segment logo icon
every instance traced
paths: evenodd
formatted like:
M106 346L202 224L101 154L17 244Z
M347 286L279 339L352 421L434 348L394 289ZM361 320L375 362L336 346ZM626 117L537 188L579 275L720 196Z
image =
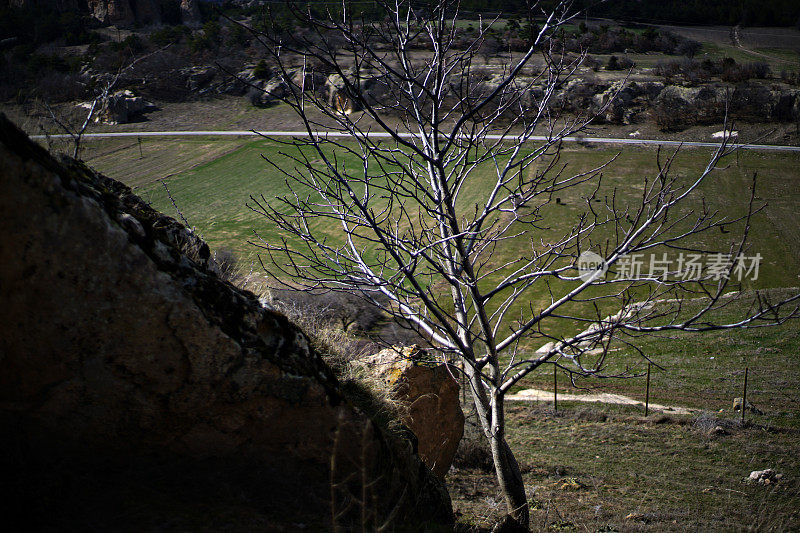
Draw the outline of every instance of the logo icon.
M599 255L590 251L583 251L578 258L577 266L579 271L579 277L581 280L590 282L605 276L608 268L604 259Z

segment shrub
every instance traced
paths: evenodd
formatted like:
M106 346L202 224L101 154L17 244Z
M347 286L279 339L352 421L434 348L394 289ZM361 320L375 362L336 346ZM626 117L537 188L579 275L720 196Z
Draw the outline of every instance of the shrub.
M634 62L626 57L619 58L613 54L609 59L605 70L613 71L620 70L628 70L634 66Z
M675 60L671 60L669 61L658 61L654 69L654 73L658 76L666 78L671 78L680 74L681 70L681 63Z
M271 74L271 69L267 65L265 60L261 59L256 65L253 71L253 76L258 79L265 80L269 78Z
M745 69L750 78L762 79L766 79L770 76L771 72L770 66L766 63L762 62L754 62L748 63L745 67Z
M701 64L701 68L710 75L719 75L721 71L720 65L719 65L710 59L704 59Z
M213 256L214 262L217 268L219 277L221 280L230 282L234 284L238 283L242 279L238 259L235 253L230 248L222 248L215 251Z
M734 65L723 69L720 77L724 81L732 83L736 83L740 82L745 81L749 79L747 73L738 65Z
M246 47L250 41L250 35L248 31L238 24L230 24L227 31L226 42L231 45L238 47Z
M157 46L165 46L168 44L172 44L180 42L183 37L189 33L189 29L187 27L180 25L174 26L165 26L154 31L149 36L149 40Z
M689 58L693 58L700 50L702 47L701 43L697 41L687 39L679 42L675 49L675 54L679 55L683 55Z
M590 55L586 55L584 60L583 65L589 68L596 73L600 69L601 63L598 59Z
M467 424L464 436L460 442L453 460L453 465L455 468L468 469L476 469L485 472L492 472L494 469L491 452L485 440L477 432L477 430L470 432Z
M221 28L219 23L215 21L209 21L202 25L202 33L212 42L217 44L220 40L221 32Z
M634 67L636 65L635 64L632 60L627 57L623 57L619 59L619 65L622 70L628 70Z

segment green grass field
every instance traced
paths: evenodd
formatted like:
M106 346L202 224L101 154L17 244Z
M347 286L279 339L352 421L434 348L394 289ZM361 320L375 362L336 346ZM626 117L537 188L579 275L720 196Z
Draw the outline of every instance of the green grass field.
M254 230L267 240L278 238L278 231L246 206L252 194L273 201L287 190L282 178L261 157L278 158L278 152L285 148L267 140L172 140L145 141L140 160L138 144L127 141L104 142L102 146L94 146L89 162L99 170L123 180L154 207L177 218L174 206L159 179L163 178L182 213L214 249L229 248L236 251L247 265L255 261L257 250L246 242L254 239ZM712 176L704 190L706 205L720 210L721 215L734 216L744 213L748 195L746 191L755 172L759 177L757 189L758 200L767 206L756 218L750 240L752 247L750 253L760 252L764 258L757 283L747 283L744 289L800 286L800 227L795 220L800 208L800 177L796 170L800 163L799 155L753 152L744 152L724 163L728 166ZM715 410L726 406L739 386L736 377L745 365L753 367L753 394L781 398L781 384L772 389L758 374L774 372L758 363L767 354L754 352L763 341L781 346L781 351L794 352L800 348L795 325L781 329L708 335L705 344L690 337L643 339L641 344L654 361L666 367L653 373L653 401L662 403L677 398L684 405ZM643 176L653 176L656 166L654 149L633 148L625 150L603 176L608 191L616 188L619 202L635 202L642 189ZM580 196L587 194L588 185L562 195L562 205L552 204L544 211L551 235L564 232L586 207ZM563 150L562 161L575 171L592 167L618 154L611 148L593 149L570 147ZM707 150L686 150L681 153L674 170L688 177L695 176L708 157ZM489 174L464 188L465 205L479 200ZM528 244L522 240L507 247L498 247L494 261L506 261ZM636 374L644 371L640 357L615 357L618 365L629 366ZM736 232L733 224L729 234L714 233L705 238L707 244L725 245ZM622 380L606 382L613 390L638 392L639 386ZM549 377L527 379L525 385L550 386ZM532 293L531 301L545 303L548 297L543 289ZM318 228L332 239L337 239L337 230L320 224ZM701 200L696 199L691 206L697 210Z
M247 207L251 195L272 204L288 190L283 178L261 156L291 167L278 153L287 148L266 140L233 140L215 141L197 140L149 140L144 142L141 158L137 143L114 141L93 149L88 162L100 170L127 183L156 208L178 218L172 199L186 218L215 249L229 248L237 252L246 264L256 264L257 249L247 242L256 239L254 232L269 242L276 242L280 235L275 227ZM767 204L765 211L757 215L750 238L752 245L749 254L761 253L763 259L757 283L746 283L744 288L782 287L798 285L800 270L800 232L793 215L800 210L797 168L800 159L799 155L744 152L724 162L725 166L711 176L700 194L687 203L685 207L698 211L704 205L731 219L745 214L752 175L758 173L757 202ZM656 174L656 153L654 149L628 148L621 153L611 147L592 149L573 146L562 150L560 164L567 165L567 172L579 172L596 166L617 155L617 160L604 171L599 198L615 197L618 206L636 205L644 186L644 178ZM502 264L531 249L532 243L563 235L587 209L585 200L594 185L586 184L558 194L561 201L542 208L547 226L539 232L519 237L494 249L490 264ZM710 151L693 149L680 152L673 170L687 180L693 178L706 164ZM467 213L474 204L480 204L492 175L487 172L476 176L462 190L462 206ZM727 250L737 234L737 225L731 224L726 234L718 232L702 236L697 243ZM334 243L342 238L337 228L326 221L311 221L312 226ZM532 290L528 304L541 308L549 302L550 296L545 285ZM554 320L544 326L551 332L568 333L574 330ZM590 304L576 304L572 310L583 314L593 312ZM501 273L487 277L487 283L495 282ZM569 282L554 286L556 290L568 288ZM173 199L168 194L160 179L166 183Z
M560 401L555 413L552 403L510 402L507 409L509 442L520 463L530 503L533 531L795 531L800 525L800 366L795 355L800 347L800 331L795 322L781 327L744 332L708 332L678 339L648 338L640 346L665 369L652 373L651 401L663 404L689 406L704 410L696 415L677 415L651 411L647 418L639 407ZM477 527L488 527L502 515L501 495L494 488L491 470L461 465L449 473L448 482L455 507L465 523ZM644 400L644 378L579 382L582 387L598 387ZM747 412L744 425L730 400L742 394L744 366L749 367L748 398L762 413ZM772 468L784 477L774 485L758 485L744 481L751 471ZM533 377L530 384L551 391L553 375L548 371ZM616 352L614 365L632 364L642 371L642 365ZM563 376L560 385L562 392L579 393L588 392L570 388ZM769 293L775 298L788 293L784 289Z
M655 531L795 531L800 525L798 507L800 440L795 432L767 430L758 426L741 427L723 417L694 420L655 415L646 419L617 408L564 404L556 415L548 407L515 404L509 407L509 444L516 450L528 493L532 531L588 531L592 532ZM493 486L493 474L477 469L463 468L452 470L447 480L459 520L476 528L489 526L503 515L502 497ZM744 481L751 471L772 468L783 475L783 480L771 485L748 484ZM708 423L725 425L724 433L709 432Z

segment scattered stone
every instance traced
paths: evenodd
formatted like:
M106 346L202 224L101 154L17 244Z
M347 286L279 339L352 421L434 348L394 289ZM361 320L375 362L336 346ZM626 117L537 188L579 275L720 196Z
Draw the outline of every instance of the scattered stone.
M746 481L749 483L756 483L764 485L769 485L781 480L783 475L774 471L773 469L764 469L766 470L752 471Z
M734 398L732 407L734 412L741 412L743 403L744 401L742 397ZM764 413L758 409L758 408L748 401L746 404L745 409L750 412L754 414L761 415Z
M579 490L584 488L584 484L580 482L577 478L573 477L562 479L558 486L559 490Z

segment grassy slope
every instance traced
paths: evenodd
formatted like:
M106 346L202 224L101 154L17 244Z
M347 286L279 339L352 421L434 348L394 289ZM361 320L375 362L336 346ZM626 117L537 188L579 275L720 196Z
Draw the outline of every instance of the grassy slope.
M158 178L164 176L174 199L184 215L214 248L226 247L234 249L248 261L255 260L255 249L246 243L256 229L264 239L274 241L278 236L276 229L246 207L250 195L263 195L270 203L287 191L283 178L262 159L261 155L288 165L277 153L283 148L272 142L261 140L221 141L220 146L203 140L187 141L149 141L145 150L152 154L141 163L135 143L89 161L100 170L138 187L137 192L159 209L174 216L175 210ZM799 177L795 171L800 156L792 154L743 153L727 162L729 167L714 174L703 190L707 204L732 218L744 213L750 181L754 172L759 173L759 199L769 204L765 213L758 215L751 238L751 253L760 252L764 258L757 287L796 286L800 267L800 258L792 251L800 249L800 233L793 221L795 212L800 209L800 196L796 193ZM530 249L531 243L563 234L586 209L585 199L592 187L585 185L559 195L563 205L552 204L542 210L549 227L496 248L491 259L494 264L501 264ZM643 177L655 175L656 155L653 149L626 149L604 173L600 197L610 197L616 191L618 205L635 204L643 188ZM568 165L568 171L575 172L596 166L618 154L613 148L591 149L571 147L563 149L561 162ZM706 164L707 150L684 150L675 164L675 171L689 180ZM477 175L462 190L462 205L466 212L480 200L490 181L489 173ZM726 249L737 232L732 224L729 234L714 233L703 237L705 244ZM526 303L540 309L550 301L547 287L536 287ZM340 239L335 225L319 222L316 227L335 241ZM562 324L553 322L545 325L545 329L558 333L573 331ZM687 205L696 211L702 205L699 195ZM574 305L574 312L587 313L592 309L587 305ZM534 348L544 343L534 339L529 346ZM188 158L187 152L200 154L199 159ZM187 163L198 163L193 168L186 170ZM488 282L495 281L499 274L488 277Z
M609 407L587 407L565 404L557 416L548 408L515 404L509 408L509 440L519 459L530 500L533 530L596 531L686 531L795 530L800 524L798 493L800 486L800 439L797 433L769 431L753 426L743 428L722 420L714 421L729 428L721 435L710 434L703 425L667 417L653 416L646 420ZM501 498L495 491L491 474L471 469L451 470L448 481L455 508L465 523L486 526L502 512ZM772 468L785 476L776 486L751 485L743 482L751 471Z
M166 180L177 204L188 219L214 247L229 247L252 259L255 250L245 242L256 228L266 239L274 239L278 233L245 206L250 194L263 194L269 201L285 191L285 184L260 156L275 157L280 149L276 144L265 141L222 141L219 146L202 140L190 141L171 140L144 148L157 159L148 163L164 174L175 173ZM784 398L782 381L769 381L765 377L782 371L773 365L763 365L761 359L769 354L755 351L765 343L778 347L782 353L794 353L800 346L795 325L778 330L762 330L734 334L719 332L702 337L664 336L673 338L643 339L640 343L646 354L666 369L653 372L652 401L716 410L727 406L740 387L742 364L751 367L751 393L756 405L768 403L759 397ZM765 214L759 215L751 240L753 254L757 251L765 257L757 288L798 285L800 236L794 213L800 209L796 155L747 152L729 161L730 167L712 177L705 191L708 203L732 214L742 211L751 174L759 172L759 198L768 204ZM165 213L175 213L162 185L154 180L154 173L139 175L138 147L130 146L95 159L91 163L112 174L129 172L126 182L138 187L137 192ZM633 201L641 189L641 177L654 174L655 153L648 149L630 149L604 175L609 187L617 186L620 197ZM581 197L589 188L582 188L570 196L562 194L564 205L553 205L546 214L554 232L562 231L584 209ZM616 154L610 149L568 148L562 157L575 169L588 168ZM703 164L708 152L688 149L682 155L675 170L690 175ZM612 390L642 396L642 380L603 381ZM486 181L477 180L464 190L465 204L478 200ZM614 358L637 373L644 372L642 359L632 357ZM550 374L546 372L529 380L523 386L551 387ZM193 169L181 171L188 150L201 154L199 164ZM506 261L521 249L516 245L496 251L495 261ZM771 412L790 411L797 406L781 402ZM530 301L545 304L547 295L539 290ZM713 243L736 233L723 235L716 232L706 239ZM795 376L799 374L796 360L787 363ZM332 238L336 238L335 228L323 228Z
M688 407L735 416L731 411L733 398L742 396L744 369L748 368L748 400L761 410L763 414L747 414L748 418L759 424L800 430L800 360L792 355L800 351L800 324L794 321L775 328L762 328L743 331L717 331L693 334L668 333L636 339L636 344L659 368L652 366L650 393L651 402ZM642 402L645 398L645 378L647 362L624 345L613 345L609 358L608 373L630 371L634 378L600 380L593 378L577 379L578 386L625 394ZM528 378L524 386L552 390L552 374L549 369ZM746 312L748 299L744 298L719 312L718 317L730 321ZM790 295L791 290L779 289L766 292L772 300ZM568 379L560 377L561 392L582 392L569 389Z
M517 402L508 405L508 439L519 460L530 499L532 527L537 531L787 531L800 529L800 362L794 356L800 348L800 333L797 322L780 327L743 332L706 332L677 340L653 338L643 342L644 351L666 368L653 374L650 398L661 403L686 405L708 410L700 416L666 416L657 412L644 419L641 408L559 401L559 413L552 412L552 405ZM455 508L466 525L486 527L499 518L503 508L501 495L496 491L491 472L468 468L451 469L448 481ZM732 410L731 398L741 395L743 365L749 366L748 397L764 414L747 413L747 422L741 426L739 414ZM644 379L605 381L603 388L644 400ZM751 471L772 468L784 476L778 484L767 486L743 482ZM548 371L533 378L534 384L550 391L552 375ZM631 364L641 371L641 363L617 352L615 365ZM720 313L729 317L743 309L726 309ZM769 291L770 297L780 297L786 290ZM597 380L580 383L584 386L598 386ZM562 391L568 387L562 378Z

